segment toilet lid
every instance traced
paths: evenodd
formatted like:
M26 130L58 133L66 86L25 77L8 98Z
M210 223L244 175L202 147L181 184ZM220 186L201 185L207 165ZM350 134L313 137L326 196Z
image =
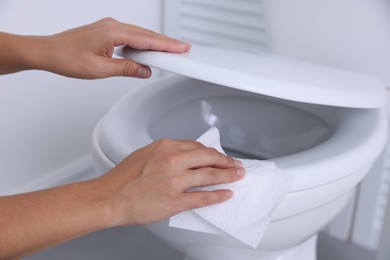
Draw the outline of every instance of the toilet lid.
M193 45L192 49L187 53L180 54L152 51L139 51L124 47L118 48L115 53L122 57L136 61L143 64L193 78L206 81L225 86L268 96L295 101L315 104L356 108L379 108L384 106L386 102L386 94L385 87L378 79L364 75L304 61L271 54L257 54L218 47Z

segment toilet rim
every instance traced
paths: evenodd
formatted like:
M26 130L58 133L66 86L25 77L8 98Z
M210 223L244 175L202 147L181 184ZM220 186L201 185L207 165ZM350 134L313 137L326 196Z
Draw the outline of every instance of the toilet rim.
M296 177L290 191L297 191L320 186L344 177L353 172L372 164L384 147L387 139L386 109L351 109L345 108L340 110L341 121L333 136L321 144L301 152L283 157L272 159L281 170L288 171ZM115 165L133 151L153 141L147 132L148 123L147 118L139 117L136 110L140 108L148 110L148 106L139 101L143 98L161 94L162 85L165 85L164 91L175 84L192 79L180 76L172 76L157 80L160 87L151 87L154 83L139 87L131 91L115 104L109 112L102 120L98 127L100 128L98 140L99 146L110 161ZM137 97L132 104L132 111L126 111L127 121L133 122L129 129L124 129L120 115L124 105L133 96ZM315 174L319 169L327 174ZM140 133L136 135L129 135L128 132Z

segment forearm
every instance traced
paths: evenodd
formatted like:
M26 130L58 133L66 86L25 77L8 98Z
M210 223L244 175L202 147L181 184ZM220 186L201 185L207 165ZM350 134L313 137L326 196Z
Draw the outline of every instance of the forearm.
M110 202L110 194L101 187L98 180L92 180L63 186L41 191L33 192L19 195L0 197L0 259L9 259L14 257L18 257L55 245L91 232L112 226L113 220L113 212Z
M46 37L30 36L24 36L16 35L5 33L0 32L0 74L5 74L12 73L24 70L41 69L39 66L39 62L43 57L44 52L43 39Z

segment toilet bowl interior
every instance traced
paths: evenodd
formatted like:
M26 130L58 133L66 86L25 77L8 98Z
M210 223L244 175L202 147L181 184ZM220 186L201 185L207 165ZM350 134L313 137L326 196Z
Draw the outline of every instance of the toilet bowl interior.
M169 91L176 94L166 100L152 113L153 115L147 126L147 131L152 140L165 138L182 139L195 139L209 128L215 126L220 130L222 147L229 155L240 158L253 159L268 159L281 157L299 152L318 145L328 139L333 133L336 125L335 120L331 120L328 107L304 104L267 97L203 82L197 80L197 87L182 86L172 87ZM181 98L177 98L178 93L182 93Z

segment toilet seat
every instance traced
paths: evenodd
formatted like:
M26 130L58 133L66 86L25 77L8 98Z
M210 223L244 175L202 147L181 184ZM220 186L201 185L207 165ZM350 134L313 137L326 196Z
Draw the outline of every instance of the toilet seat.
M278 167L295 175L295 180L291 192L309 189L329 183L345 177L347 172L355 172L368 166L378 155L382 150L386 142L387 134L386 113L384 109L374 109L364 110L344 108L318 106L309 104L279 100L281 104L292 105L301 109L308 110L319 115L333 125L335 132L329 139L318 145L307 150L278 158L272 158ZM101 148L113 164L117 164L130 153L154 141L148 133L151 118L156 111L163 109L167 102L172 106L171 101L176 99L180 102L184 102L186 98L179 90L185 88L180 85L190 88L192 84L197 84L201 81L178 76L173 76L162 79L158 79L158 83L140 87L130 92L114 105L110 111L102 120L99 141ZM328 175L317 175L313 172L313 168L329 169ZM247 96L253 94L226 89L226 93ZM204 92L200 91L198 95L213 95L210 91ZM194 86L191 98L195 98L196 87ZM367 155L365 151L372 151ZM220 93L221 89L215 92ZM139 115L142 110L142 116Z
M272 227L279 229L289 223L294 223L296 217L306 215L310 216L325 210L329 214L321 222L315 223L319 227L322 222L326 222L336 214L349 200L351 193L344 194L346 190L352 190L362 179L386 143L387 129L385 109L364 110L321 106L270 98L265 99L292 106L299 109L308 111L324 119L333 126L334 132L327 140L309 149L281 157L271 159L278 167L295 175L295 180L289 192L275 210L272 217ZM180 76L172 76L163 78L132 90L115 104L95 129L93 139L93 156L101 174L112 168L133 151L153 141L148 129L154 113L186 102L190 99L198 98L203 96L224 95L230 95L252 96L253 94L226 88L218 88L210 90L212 84ZM269 249L278 238L273 237L274 232L269 232L269 239L266 235L262 244L264 248ZM277 244L290 247L292 239L286 238L285 242ZM328 169L326 174L319 175L315 173L319 169L323 170ZM207 84L201 88L198 84ZM366 154L368 148L372 153ZM354 164L346 163L352 160ZM327 208L335 210L330 212ZM312 213L315 208L317 213ZM302 239L306 238L302 233ZM192 92L187 92L190 88Z

